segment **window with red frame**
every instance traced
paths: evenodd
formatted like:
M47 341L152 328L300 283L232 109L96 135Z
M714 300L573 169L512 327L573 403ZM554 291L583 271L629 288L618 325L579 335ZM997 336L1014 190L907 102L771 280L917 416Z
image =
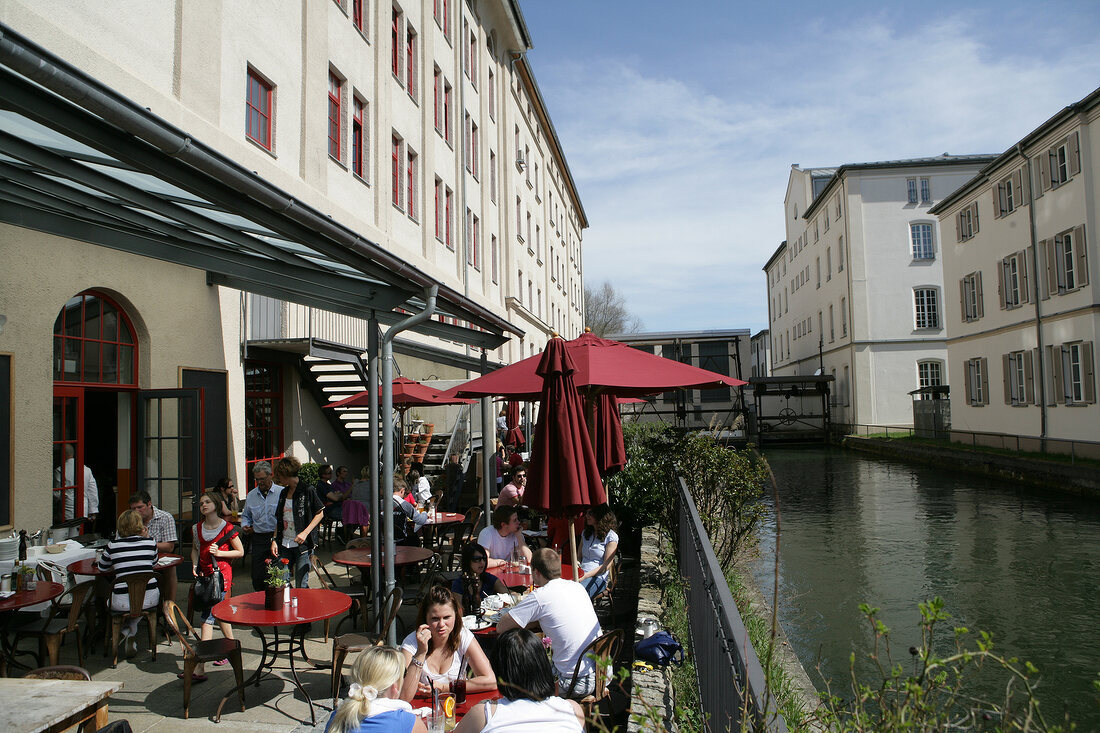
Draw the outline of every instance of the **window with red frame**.
M364 0L353 0L352 9L352 19L355 26L360 32L364 32L364 19L363 4Z
M410 218L417 219L416 208L416 182L417 154L409 150L407 156L406 181L406 198L407 212Z
M249 360L244 364L246 414L245 427L245 443L246 461L252 462L282 455L282 443L283 423L281 374L279 364Z
M246 136L266 149L272 149L272 128L271 124L272 112L272 86L250 68L247 73L246 110Z
M469 50L468 54L469 62L469 75L473 86L476 89L478 85L477 60L477 39L476 30L471 30L469 34Z
M476 180L479 176L479 168L478 164L479 154L479 132L477 124L471 121L471 135L470 144L471 150L470 154L471 158L471 174Z
M441 70L435 66L433 73L433 117L435 130L441 133L442 129L442 77Z
M472 264L474 268L480 270L481 266L480 247L480 219L474 214L472 221Z
M490 118L495 120L495 75L491 68L488 72L487 95L488 99L487 100L488 111Z
M138 352L133 327L125 314L112 300L92 291L87 291L69 299L55 321L54 338L53 378L55 382L87 383L136 386Z
M396 136L392 136L392 201L394 206L402 209L401 196L402 194L401 181L402 157L401 152L401 139Z
M392 16L391 35L391 60L392 72L400 83L401 79L401 68L400 70L401 56L400 51L401 45L400 41L401 37L400 28L401 14L395 9Z
M365 178L364 172L365 168L364 161L367 148L367 141L365 131L365 103L357 98L352 101L354 111L352 125L352 167L353 173L361 178Z
M415 80L416 58L416 49L417 35L411 26L406 27L406 74L407 90L409 94L415 96L416 92Z
M443 235L444 231L443 226L443 185L441 180L437 176L434 183L434 233L437 240L443 241Z
M452 87L444 79L444 138L448 143L452 143Z
M342 146L342 113L341 109L342 81L334 74L330 72L329 77L328 104L328 154L336 160L341 160Z
M449 40L451 35L450 20L450 0L442 0L443 28L445 38Z
M445 242L448 248L454 249L452 230L453 230L453 191L447 187L445 196L446 206L446 235Z
M499 281L498 245L498 243L496 235L491 235L491 268L492 282L496 285Z

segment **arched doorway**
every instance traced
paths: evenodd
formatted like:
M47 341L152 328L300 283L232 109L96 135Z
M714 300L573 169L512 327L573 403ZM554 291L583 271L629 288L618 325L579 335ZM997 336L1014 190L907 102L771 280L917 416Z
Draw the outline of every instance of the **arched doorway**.
M94 524L103 533L113 528L117 511L114 487L118 486L125 497L131 484L132 446L131 429L137 387L139 349L133 324L123 309L107 295L90 289L75 296L65 303L55 321L53 336L53 371L54 389L53 412L53 526L71 526L84 524L89 515L97 514L103 519Z

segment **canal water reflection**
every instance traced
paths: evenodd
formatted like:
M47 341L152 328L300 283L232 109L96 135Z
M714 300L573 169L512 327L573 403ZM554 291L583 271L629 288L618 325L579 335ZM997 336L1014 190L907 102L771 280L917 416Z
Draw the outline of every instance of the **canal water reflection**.
M948 642L954 625L992 632L996 650L1038 665L1043 679L1039 697L1049 723L1067 708L1082 730L1100 730L1100 713L1091 683L1100 671L1100 630L1098 624L1100 577L1100 502L1072 496L1048 494L958 472L876 458L833 448L770 448L765 452L778 480L783 534L780 545L780 621L817 688L824 688L816 664L838 693L848 697L849 654L865 655L870 634L857 609L862 601L881 608L881 619L892 629L891 644L895 660L909 664L908 647L919 643L917 603L939 594L953 617L939 638ZM774 513L770 513L753 572L770 601L773 584ZM1003 695L1003 689L982 690L990 699ZM948 653L951 647L938 645L937 652ZM860 671L870 675L869 663Z

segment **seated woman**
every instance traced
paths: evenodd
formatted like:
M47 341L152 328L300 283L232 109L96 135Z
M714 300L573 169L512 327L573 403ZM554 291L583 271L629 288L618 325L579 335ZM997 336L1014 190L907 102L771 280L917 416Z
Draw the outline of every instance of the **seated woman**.
M449 589L443 586L433 586L420 604L416 621L416 630L405 638L401 647L407 667L400 697L404 700L411 700L414 695L430 695L432 688L447 690L450 682L463 673L466 661L475 675L467 680L467 692L476 692L494 689L495 677L486 656L472 633L463 627L461 607Z
M462 548L460 557L462 576L453 580L451 589L461 600L463 608L476 615L483 599L489 595L508 592L507 586L496 576L486 571L487 555L484 549L475 543L468 543Z
M227 477L222 477L216 484L214 488L221 495L221 502L218 508L218 514L221 518L231 521L232 515L240 511L238 493L233 480Z
M129 593L126 577L134 574L154 571L158 555L156 542L149 536L140 514L129 508L118 517L117 528L118 538L109 542L98 561L98 569L105 572L115 569L115 579L110 600L110 610L120 613L130 610ZM122 644L127 658L132 658L136 653L136 633L140 617L128 619L122 629ZM153 608L159 603L160 596L156 575L148 581L142 605L143 610Z
M348 695L331 714L324 733L427 733L427 729L422 719L411 712L411 707L408 702L399 699L402 674L405 662L400 651L391 647L380 646L367 648L357 657L351 667L350 676L352 681Z
M582 708L574 701L555 696L555 677L542 643L534 633L523 628L516 628L505 632L498 638L492 657L492 665L498 676L498 689L504 700L487 701L470 709L455 728L455 733L475 733L480 731L498 733L519 733L523 731L555 733L576 733L584 730L584 716Z
M608 505L604 504L589 509L585 516L586 527L581 536L580 549L581 558L579 582L587 589L590 598L594 598L607 587L609 568L617 549L619 539L616 530L618 525L615 515Z

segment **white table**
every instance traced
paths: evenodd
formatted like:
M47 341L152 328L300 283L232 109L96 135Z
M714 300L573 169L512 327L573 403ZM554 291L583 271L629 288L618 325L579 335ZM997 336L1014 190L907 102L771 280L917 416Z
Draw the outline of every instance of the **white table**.
M94 720L92 731L104 727L108 721L107 697L122 688L123 683L116 681L79 681L23 679L0 679L0 730L33 732L46 731L50 733L65 730L86 720Z

